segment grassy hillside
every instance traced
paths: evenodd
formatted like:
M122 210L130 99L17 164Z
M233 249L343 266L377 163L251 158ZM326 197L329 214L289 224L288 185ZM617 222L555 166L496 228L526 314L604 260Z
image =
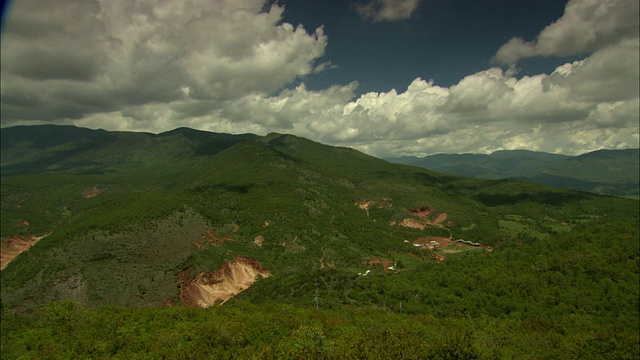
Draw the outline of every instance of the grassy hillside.
M461 350L467 358L524 357L536 347L538 357L607 352L623 357L636 351L638 343L638 201L556 189L518 180L481 180L440 174L421 168L389 163L346 148L330 147L291 135L271 134L266 136L214 134L182 128L159 135L50 127L3 128L1 198L3 251L20 239L24 242L45 236L11 261L2 271L2 347L16 353L36 357L76 357L96 348L95 357L126 357L145 348L158 356L221 356L245 347L245 357L271 358L306 353L313 357L370 357L370 350L395 356L413 344L426 356L449 358ZM199 274L217 271L238 256L254 259L268 274L221 306L196 311L182 305L184 285ZM255 331L232 337L232 330L211 325L219 321L253 323ZM385 339L413 333L395 350L382 343L367 343L370 331ZM116 335L99 344L93 342L107 329L95 326L107 322ZM348 333L360 338L363 345L353 349ZM59 340L40 340L43 333L58 334ZM287 313L277 322L269 315L274 311ZM178 340L171 331L190 328ZM217 334L204 341L199 330ZM521 343L532 330L537 338ZM75 337L79 332L95 336Z
M489 155L477 154L441 154L433 155L422 158L408 156L389 160L395 163L409 164L448 174L488 179L518 178L557 188L585 191L601 194L605 194L638 198L640 185L639 176L639 149L629 149L627 150L600 150L574 157L554 154L521 150L503 151L498 151Z

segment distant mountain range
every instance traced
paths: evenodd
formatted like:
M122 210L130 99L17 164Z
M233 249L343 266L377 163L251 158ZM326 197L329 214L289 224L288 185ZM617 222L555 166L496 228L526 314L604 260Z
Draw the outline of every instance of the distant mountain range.
M576 156L570 156L523 150L513 150L497 151L491 154L440 154L423 157L408 156L386 159L391 162L417 166L441 173L487 179L521 179L559 188L592 192L602 194L632 197L638 198L639 194L639 149L628 149L624 150L599 150Z

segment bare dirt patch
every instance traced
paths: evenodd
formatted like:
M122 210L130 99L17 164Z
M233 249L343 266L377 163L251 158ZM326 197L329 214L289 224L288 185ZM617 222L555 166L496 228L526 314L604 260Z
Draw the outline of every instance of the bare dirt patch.
M254 240L254 245L255 243L258 247L262 248L263 244L265 239L264 236L260 235L258 236L256 236Z
M427 225L419 220L410 218L406 218L399 222L393 222L389 225L397 225L405 227L412 228L421 229L421 230L425 229Z
M435 219L433 221L434 224L438 224L439 225L444 222L447 218L447 214L446 213L442 213L442 214L437 215Z
M52 233L50 232L41 236L29 235L28 237L24 236L12 236L10 240L6 241L3 241L0 250L0 269L4 269L7 265L21 253L27 250L32 246L39 241Z
M437 213L431 208L427 206L422 206L414 209L409 209L409 213L413 216L396 221L391 221L388 225L424 230L430 227L435 227L447 230L449 233L449 237L421 237L413 241L405 240L404 242L425 250L430 250L430 258L439 262L443 262L445 258L442 254L461 252L481 247L488 251L493 251L491 247L470 241L459 239L455 240L450 227L454 225L446 213ZM376 202L369 200L354 201L359 208L367 211L367 216L369 216L369 209L377 206L378 208L394 206L388 202L383 205L377 205L381 202ZM376 263L380 263L384 262L383 267L386 271L388 266L393 263L372 258L364 262L368 265ZM385 197L381 199L386 202L393 199Z
M356 201L355 204L356 205L361 209L365 210L367 214L367 217L369 217L369 209L371 205L371 201L367 200L362 200L364 201Z
M372 202L369 200L364 200L360 201L356 201L355 204L356 205L361 209L365 210L369 210L370 207Z
M100 194L106 190L105 188L99 188L98 186L94 186L93 188L85 190L82 195L83 198L92 198Z
M451 244L451 239L447 237L420 237L413 242L419 244L420 244L425 248L431 248L447 246Z
M307 246L301 245L298 243L298 236L294 236L294 239L290 241L284 241L275 243L264 241L267 239L263 236L259 235L254 238L254 244L261 248L267 245L274 245L292 248L302 250L307 250ZM226 241L236 241L238 240L229 239Z
M212 272L199 273L189 279L189 275L190 269L181 271L180 276L180 301L187 306L197 306L206 308L216 304L216 303L223 304L232 297L245 290L251 285L257 281L260 277L265 278L270 276L269 271L262 268L258 261L248 257L238 256L231 262L226 262L221 265L218 271Z
M382 204L380 201L364 200L355 201L354 204L360 208L361 209L366 211L367 215L368 218L369 216L369 210L373 207L380 209L393 207L393 204L392 204L388 202L393 200L389 197L383 197L382 200Z
M428 227L437 227L446 229L443 223L448 217L446 213L437 214L432 220L431 216L434 210L426 206L421 207L416 209L409 209L410 213L418 217L420 219L412 218L406 218L400 221L392 221L389 225L397 225L406 227L419 229L423 230ZM450 221L447 225L453 225Z
M426 206L423 206L417 209L411 209L409 210L411 213L416 215L420 217L425 217L430 215L432 211L432 209Z
M193 243L196 247L201 248L206 244L210 244L215 246L220 245L226 241L238 241L230 238L230 236L238 231L238 226L234 224L232 230L225 235L219 237L216 235L216 231L220 231L215 229L208 229L200 236L206 240L203 242L199 242L194 240Z
M379 259L375 257L374 257L361 262L369 266L373 265L380 264L385 272L388 271L388 267L394 265L394 261L386 259Z

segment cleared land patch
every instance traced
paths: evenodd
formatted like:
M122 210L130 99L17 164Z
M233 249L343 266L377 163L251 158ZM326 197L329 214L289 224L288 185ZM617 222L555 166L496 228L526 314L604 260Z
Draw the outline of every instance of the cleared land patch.
M32 246L42 239L51 234L53 232L50 232L41 236L29 235L28 237L24 236L12 236L10 240L2 242L0 258L0 269L4 269L7 265L21 253L28 250Z
M218 303L223 304L232 297L245 290L260 278L265 278L270 276L270 272L262 268L260 264L257 260L248 257L240 256L236 256L234 261L223 263L217 272L207 272L199 273L190 278L189 269L181 271L180 276L180 301L187 306L209 307Z

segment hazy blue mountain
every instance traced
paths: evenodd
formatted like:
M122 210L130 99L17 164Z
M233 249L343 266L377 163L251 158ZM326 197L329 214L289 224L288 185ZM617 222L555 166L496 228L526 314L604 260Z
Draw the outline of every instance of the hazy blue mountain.
M602 194L637 197L639 193L639 149L628 149L626 150L600 150L576 156L570 156L523 150L513 150L497 151L489 155L481 154L438 154L420 158L411 156L387 159L388 161L416 166L447 174L489 179L497 179L514 178L532 181L542 184L560 188L592 192Z

